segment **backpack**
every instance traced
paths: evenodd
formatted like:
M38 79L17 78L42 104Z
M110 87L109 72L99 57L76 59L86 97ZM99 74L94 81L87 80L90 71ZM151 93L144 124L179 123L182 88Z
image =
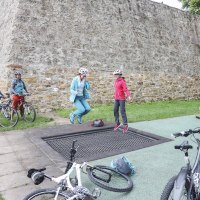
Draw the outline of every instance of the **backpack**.
M104 123L102 119L97 119L93 121L91 125L91 126L96 127L100 127L104 126Z
M123 157L118 158L112 161L111 163L111 167L121 173L127 175L131 175L135 174L135 168L132 164L127 158L123 156Z

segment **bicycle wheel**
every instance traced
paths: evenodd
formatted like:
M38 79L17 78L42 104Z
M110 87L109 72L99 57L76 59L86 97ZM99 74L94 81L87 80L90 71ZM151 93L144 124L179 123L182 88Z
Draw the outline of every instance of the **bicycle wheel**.
M3 106L0 113L0 125L5 128L9 128L14 127L17 123L19 119L18 114L18 112L10 107L11 106Z
M173 200L173 189L176 178L176 176L173 176L168 182L165 187L162 193L160 200ZM185 188L180 199L183 200L187 200L187 192L186 188Z
M89 179L95 184L107 190L115 192L127 192L133 189L133 183L131 179L131 178L117 171L110 167L101 165L96 165L96 166L88 168L87 170ZM109 181L108 178L109 180L109 175L107 174L108 172L111 176Z
M56 194L56 190L52 189L39 189L41 190L37 190L33 192L26 196L23 200L54 200L54 198ZM70 197L65 193L61 192L58 195L58 196L56 200L66 200Z
M24 106L24 120L28 122L34 122L36 117L36 112L33 106L29 104L25 103Z

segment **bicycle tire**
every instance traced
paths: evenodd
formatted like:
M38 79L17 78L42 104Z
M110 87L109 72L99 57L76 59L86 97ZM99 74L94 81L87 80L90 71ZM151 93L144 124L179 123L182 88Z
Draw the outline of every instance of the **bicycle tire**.
M161 196L160 200L173 200L173 195L172 197L173 193L173 190L175 181L177 177L178 176L173 176L168 182L165 187L161 195ZM185 187L185 189L186 193L183 192L183 194L181 198L183 200L185 200L183 199L187 200L187 192Z
M39 200L43 199L48 200L53 200L56 194L56 190L54 189L40 189L38 190L37 190L27 195L23 200ZM66 200L70 197L65 193L63 192L59 192L57 200Z
M3 108L3 106L0 112L0 126L4 128L11 128L15 126L16 126L16 123L17 125L19 118L18 113L14 108L13 110L10 106L6 106L6 107ZM11 116L11 112L13 113L12 118Z
M36 118L36 112L33 106L30 104L25 103L24 106L24 120L28 122L34 122Z
M97 165L93 167L89 167L87 170L89 179L95 184L107 190L115 192L127 192L132 190L133 186L133 182L130 177L127 176L121 173L110 167L101 165ZM106 179L109 177L103 172L99 170L101 170L105 171L111 174L111 179L108 184L104 181L99 178ZM106 177L103 177L104 176Z

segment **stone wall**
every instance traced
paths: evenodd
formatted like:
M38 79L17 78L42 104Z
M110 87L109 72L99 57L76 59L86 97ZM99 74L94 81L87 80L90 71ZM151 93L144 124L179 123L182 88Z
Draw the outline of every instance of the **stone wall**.
M112 102L113 92L113 80L112 71L117 68L123 69L129 87L133 94L135 101L151 101L171 99L186 99L199 98L200 86L199 82L200 76L200 17L193 16L186 12L147 0L100 0L96 1L92 0L18 0L13 1L9 0L6 7L9 13L12 7L11 2L19 5L12 14L14 25L10 20L6 23L9 18L3 17L2 25L9 33L12 39L8 41L0 40L6 48L0 53L1 63L1 69L9 72L13 70L5 66L9 63L18 63L23 65L23 76L29 88L30 92L34 94L31 98L41 111L47 111L53 108L71 106L68 100L69 96L69 89L71 80L77 73L79 67L86 66L90 71L89 79L93 86L91 103ZM1 31L0 34L6 37L5 33ZM8 81L12 79L10 74ZM12 47L9 49L7 44Z
M0 86L0 90L6 90L8 86L8 76L7 71L9 71L5 67L10 60L12 63L12 58L10 57L12 50L13 42L12 40L14 36L14 24L16 19L16 15L19 2L18 1L20 0L9 0L3 1L4 0L0 1L0 71L1 77Z

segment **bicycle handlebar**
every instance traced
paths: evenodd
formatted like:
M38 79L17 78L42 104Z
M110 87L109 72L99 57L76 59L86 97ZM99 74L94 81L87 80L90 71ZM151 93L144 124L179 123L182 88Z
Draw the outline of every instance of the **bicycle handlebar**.
M186 137L192 134L199 133L200 133L200 128L195 130L190 129L187 131L182 131L177 133L173 133L172 136L172 137L176 138L182 136L182 137Z
M30 96L31 94L30 93L26 93L20 94L19 95L18 93L14 95L21 96Z

